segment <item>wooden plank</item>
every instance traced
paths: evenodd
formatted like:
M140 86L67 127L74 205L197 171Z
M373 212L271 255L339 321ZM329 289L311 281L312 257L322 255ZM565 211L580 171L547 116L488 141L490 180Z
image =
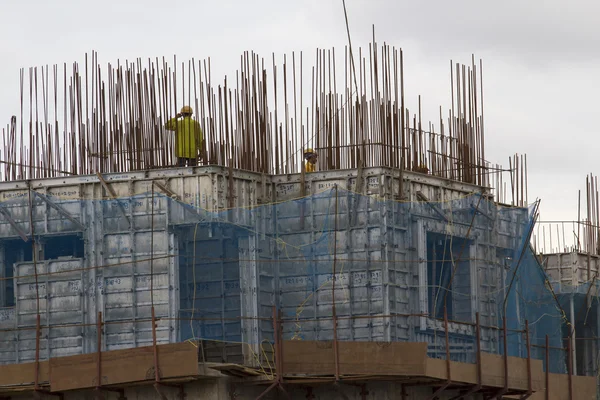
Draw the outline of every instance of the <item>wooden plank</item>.
M597 394L596 377L582 376L573 376L573 386L576 392L576 398L584 400L595 400Z
M427 354L427 343L353 342L338 342L339 354L339 366L340 374L346 375L357 374L382 375L402 375L419 376L425 373ZM332 342L300 341L284 341L283 346L283 368L284 374L334 375L335 371L334 351Z
M596 400L596 381L595 377L579 376L573 376L573 385L576 399L581 400ZM564 374L554 374L550 374L550 381L549 400L569 400L569 395L568 376ZM546 400L546 395L545 390L534 393L530 398L530 400ZM517 399L519 397L507 397Z
M499 388L504 386L504 365L503 356L486 353L482 353L481 357L483 366L482 383L485 386L497 387ZM527 369L527 360L523 358L513 357L508 357L509 383L509 388L523 390L527 390L528 386ZM535 391L543 390L545 385L545 378L542 361L533 359L531 365L532 389ZM472 383L476 383L475 379Z
M102 352L102 380L101 385L116 385L148 380L154 380L154 362L152 346ZM96 387L97 379L96 362L96 353L73 356L54 358L50 360L51 378L51 388L53 392ZM196 376L198 372L198 363L197 348L189 343L178 343L158 346L160 377L164 379L187 376Z
M30 363L2 365L0 365L0 386L22 385L33 384L35 375L35 362ZM39 382L42 384L49 381L49 366L48 361L40 361L39 366L40 366L39 373Z
M470 364L451 361L451 375L452 381L471 384L476 383L477 372L476 368L476 364ZM426 376L441 380L445 380L447 377L447 367L445 359L439 359L429 358L427 361Z
M486 353L482 353L482 385L489 387L502 388L504 385L504 378L503 357L496 355ZM527 390L528 386L527 377L527 360L515 357L508 357L509 367L509 389ZM453 381L468 384L477 384L477 370L475 364L463 363L451 361L451 376ZM442 380L446 379L446 369L445 360L439 359L427 359L427 367L426 376ZM538 360L531 360L532 372L532 389L535 391L543 390L545 378L542 368L542 361Z
M444 360L427 358L427 345L423 343L388 343L366 342L339 342L340 374L344 375L363 374L369 375L420 376L442 380L446 379L446 364ZM332 342L294 341L286 341L283 345L283 370L285 375L332 376L335 372L334 354ZM501 388L504 384L504 360L502 356L482 352L482 361L483 369L482 382L484 386ZM527 372L527 359L515 357L508 357L509 377L509 389L528 390ZM451 362L452 377L453 381L469 384L477 384L477 369L475 364ZM543 390L545 380L541 360L531 360L532 390L537 391Z

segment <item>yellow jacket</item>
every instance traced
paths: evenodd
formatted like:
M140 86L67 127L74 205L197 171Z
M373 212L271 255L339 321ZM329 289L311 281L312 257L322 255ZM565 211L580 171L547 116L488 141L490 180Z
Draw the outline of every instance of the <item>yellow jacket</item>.
M305 172L309 173L317 171L316 170L316 164L314 164L310 162L306 161L308 162L305 162Z
M176 157L185 158L197 158L203 144L203 133L198 122L189 117L185 117L179 120L175 118L168 121L165 126L165 129L175 132L175 153Z

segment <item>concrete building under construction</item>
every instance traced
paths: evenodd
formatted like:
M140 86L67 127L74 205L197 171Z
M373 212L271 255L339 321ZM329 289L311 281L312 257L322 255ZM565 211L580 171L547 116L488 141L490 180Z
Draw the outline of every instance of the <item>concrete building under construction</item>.
M575 349L572 325L539 258L530 245L539 203L527 205L525 158L515 156L510 165L511 194L504 190L502 167L485 162L484 127L480 65L457 66L451 70L452 107L438 125L423 129L420 111L412 115L405 105L402 51L374 43L368 56L359 53L355 63L346 51L343 91L336 89L335 52L318 50L306 109L301 54L274 66L270 79L263 59L244 53L235 84L212 85L207 62L169 66L165 61L139 61L102 70L94 53L83 69L75 63L63 87L44 91L40 105L44 120L38 120L37 99L20 111L31 119L14 117L6 130L0 201L0 396L7 398L163 398L251 399L284 397L298 399L484 399L489 398L596 399L597 329L581 329L579 337L590 342ZM174 168L174 135L163 126L182 104L192 104L204 133L203 157L197 166ZM307 147L318 153L317 172L307 173L301 157ZM30 86L39 73L47 81L49 68L30 69ZM52 93L66 93L62 106Z

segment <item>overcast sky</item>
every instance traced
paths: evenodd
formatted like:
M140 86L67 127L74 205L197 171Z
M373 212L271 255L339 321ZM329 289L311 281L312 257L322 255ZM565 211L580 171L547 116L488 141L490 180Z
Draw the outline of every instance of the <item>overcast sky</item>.
M404 49L406 90L412 106L420 93L428 119L436 120L438 105L448 108L450 103L449 60L470 64L471 54L483 59L486 127L486 156L490 161L507 166L508 157L515 152L528 153L529 199L542 198L542 219L577 219L577 189L585 189L585 177L588 172L600 173L596 155L600 149L598 114L600 89L600 0L523 0L485 1L463 0L411 1L347 0L353 46L368 46L374 23L378 42L386 42ZM19 68L83 60L86 52L98 50L101 63L139 57L176 56L180 59L212 57L214 78L233 73L238 66L240 53L252 49L265 57L302 50L312 54L316 48L343 48L347 41L341 0L176 1L134 1L32 0L28 1L0 0L0 49L0 121L4 126L19 109Z

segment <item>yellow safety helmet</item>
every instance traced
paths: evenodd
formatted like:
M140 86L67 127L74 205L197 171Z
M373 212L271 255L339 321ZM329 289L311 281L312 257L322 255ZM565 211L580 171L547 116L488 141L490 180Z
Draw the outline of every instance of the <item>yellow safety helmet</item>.
M187 105L182 107L180 113L183 114L193 114L193 110L189 105L188 107Z
M304 151L304 155L305 157L316 153L315 152L312 148L309 148Z

